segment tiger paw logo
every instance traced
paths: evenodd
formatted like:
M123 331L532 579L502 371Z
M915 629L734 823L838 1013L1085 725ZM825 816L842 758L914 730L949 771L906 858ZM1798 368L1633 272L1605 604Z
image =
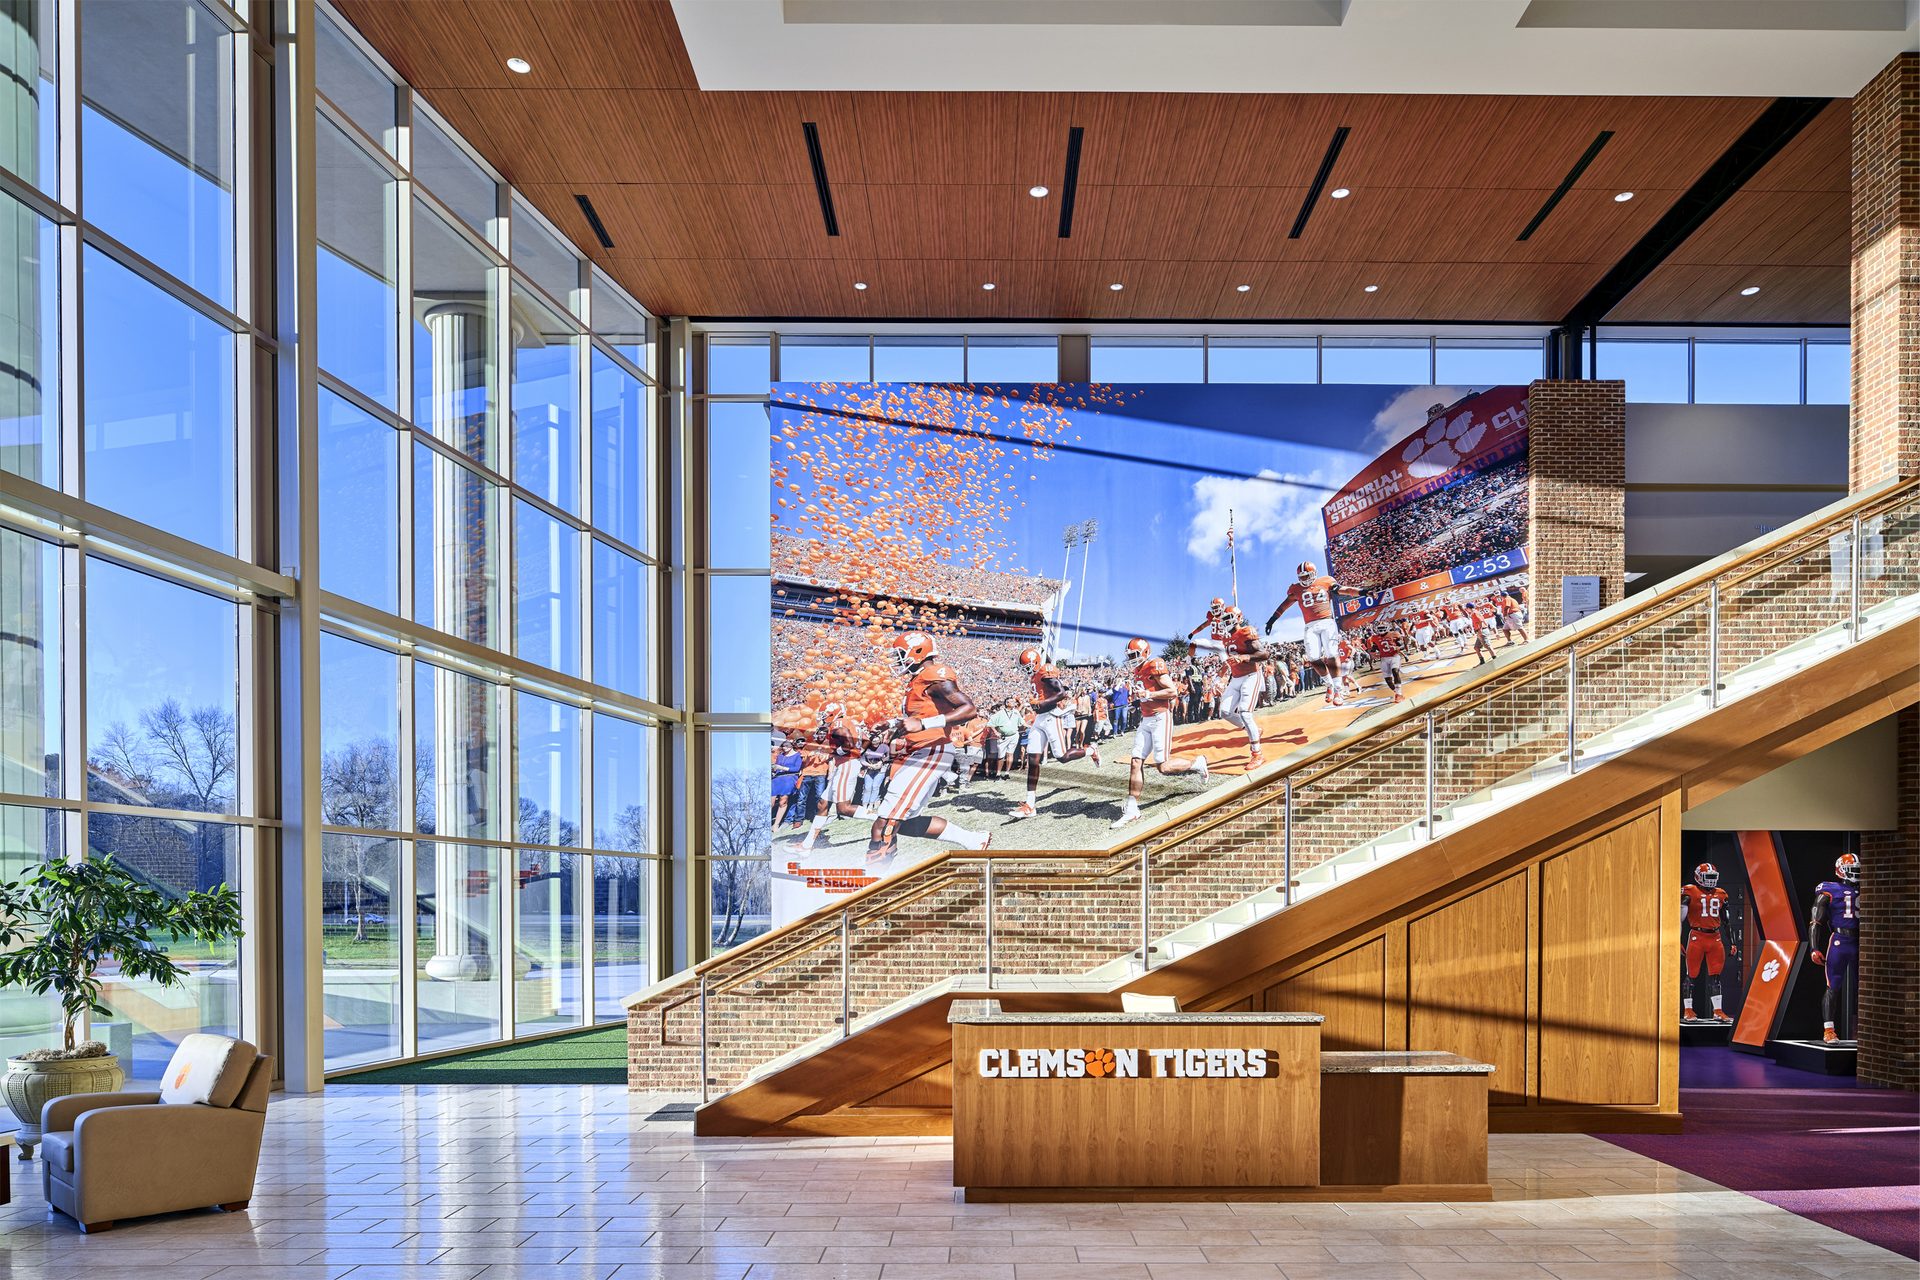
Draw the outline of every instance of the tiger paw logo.
M1424 429L1413 434L1403 447L1401 456L1410 473L1420 479L1438 475L1458 465L1464 455L1471 454L1483 438L1487 429L1485 424L1474 424L1472 410L1465 410L1450 421L1443 417L1434 419Z
M1084 1065L1085 1075L1089 1078L1106 1078L1114 1075L1116 1067L1115 1053L1109 1048L1089 1048L1084 1051Z
M1763 966L1761 977L1764 982L1771 982L1780 974L1781 966L1777 959L1771 959Z

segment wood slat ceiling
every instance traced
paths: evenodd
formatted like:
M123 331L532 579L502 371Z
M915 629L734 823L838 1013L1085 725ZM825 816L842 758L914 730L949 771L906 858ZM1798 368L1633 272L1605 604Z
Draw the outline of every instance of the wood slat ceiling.
M1764 99L1330 95L701 93L666 0L340 0L339 9L491 162L644 304L662 315L884 318L1559 320L1762 110ZM1287 234L1337 125L1352 130L1329 185L1351 187L1350 199L1321 201L1300 240ZM1826 177L1819 146L1834 143L1824 118L1774 191L1756 197L1790 205ZM1543 226L1525 243L1517 234L1602 128L1615 136ZM825 235L800 128L817 122L842 234ZM1073 237L1056 236L1067 131L1086 129ZM573 195L590 197L616 245L599 249ZM1821 189L1822 220L1846 219L1844 160L1840 195ZM528 57L533 75L507 72L507 56ZM1035 182L1055 188L1043 201L1025 194ZM1717 264L1709 245L1694 270Z

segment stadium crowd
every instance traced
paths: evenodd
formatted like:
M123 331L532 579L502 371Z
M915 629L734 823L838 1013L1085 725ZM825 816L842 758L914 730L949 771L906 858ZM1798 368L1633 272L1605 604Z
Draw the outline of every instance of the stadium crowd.
M1397 584L1518 547L1526 541L1529 462L1524 456L1451 487L1430 493L1332 537L1328 551L1332 575L1341 582Z

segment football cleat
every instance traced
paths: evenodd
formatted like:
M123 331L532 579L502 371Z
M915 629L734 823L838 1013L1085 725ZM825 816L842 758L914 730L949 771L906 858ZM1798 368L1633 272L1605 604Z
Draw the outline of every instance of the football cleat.
M1825 1027L1823 1033L1823 1042L1831 1044L1836 1043L1840 1040L1836 1029L1832 1027Z
M1102 766L1102 762L1098 749L1091 746L1087 748L1087 757L1090 761L1093 767L1097 769Z
M1195 764L1192 771L1203 783L1209 779L1210 773L1207 759L1203 754L1195 757Z
M937 656L937 647L932 637L924 632L914 631L896 636L889 647L889 656L896 673L903 675L910 674L926 662Z
M1013 816L1017 818L1024 818L1037 816L1037 811L1034 806L1028 803L1022 802L1013 812Z
M1713 1019L1717 1021L1731 1023L1734 1019L1722 1009L1717 1009L1713 1011Z
M1112 829L1119 829L1138 822L1142 820L1143 816L1136 808L1125 812L1110 824Z
M1694 1011L1690 1003L1688 1004L1683 1004L1683 1008L1682 1012L1683 1020L1690 1021L1695 1019Z
M1693 877L1696 884L1702 888L1710 890L1718 886L1719 874L1717 867L1709 862L1703 862L1694 869Z
M1835 875L1843 882L1849 884L1858 884L1860 860L1857 855L1850 852L1841 855L1835 862Z

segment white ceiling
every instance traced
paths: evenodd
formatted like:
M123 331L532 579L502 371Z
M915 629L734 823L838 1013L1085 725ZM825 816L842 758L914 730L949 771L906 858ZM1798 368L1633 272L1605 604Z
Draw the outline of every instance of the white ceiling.
M786 0L672 0L699 85L705 90L1430 93L1849 97L1899 52L1920 48L1920 0Z

